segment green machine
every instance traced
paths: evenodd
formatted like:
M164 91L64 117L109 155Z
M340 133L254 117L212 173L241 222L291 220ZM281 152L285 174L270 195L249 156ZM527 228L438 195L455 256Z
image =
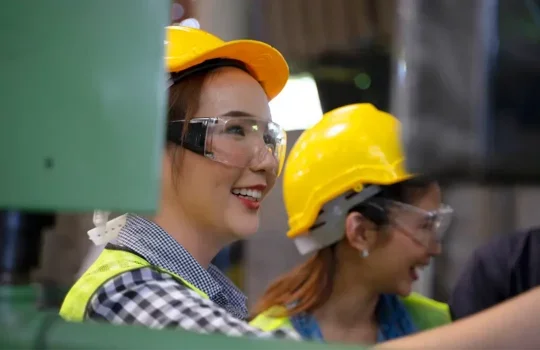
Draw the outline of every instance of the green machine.
M30 284L30 271L38 265L42 229L55 223L53 213L60 211L90 211L98 208L116 211L152 212L156 209L159 183L159 165L163 142L166 100L164 56L164 28L169 22L170 0L103 0L83 1L61 0L37 1L18 0L2 2L0 6L0 97L0 215L0 349L273 349L280 348L303 349L344 349L349 347L318 344L237 338L214 335L201 335L179 330L153 330L132 326L116 326L92 323L76 324L63 322L55 311L39 309L39 301L46 287Z

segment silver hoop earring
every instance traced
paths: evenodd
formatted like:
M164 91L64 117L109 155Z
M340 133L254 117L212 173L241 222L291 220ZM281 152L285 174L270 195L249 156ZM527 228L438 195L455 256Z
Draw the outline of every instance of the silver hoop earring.
M361 252L361 257L365 259L366 258L369 256L369 251L367 249L363 249Z

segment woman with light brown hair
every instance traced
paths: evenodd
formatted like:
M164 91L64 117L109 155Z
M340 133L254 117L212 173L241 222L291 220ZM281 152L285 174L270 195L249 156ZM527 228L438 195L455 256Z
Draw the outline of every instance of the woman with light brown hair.
M120 324L132 324L155 328L177 328L205 333L267 337L288 337L287 331L263 332L247 324L246 296L224 275L211 262L215 255L227 245L255 234L258 228L261 202L272 188L283 165L286 137L284 130L272 120L269 103L284 87L288 79L288 66L279 51L264 43L250 40L224 41L205 31L183 25L164 28L166 53L165 60L168 77L168 108L165 139L161 155L154 155L160 162L161 190L157 212L149 218L129 212L108 222L104 220L89 234L94 240L107 245L95 262L85 271L68 293L60 312L64 319L77 322L89 320Z

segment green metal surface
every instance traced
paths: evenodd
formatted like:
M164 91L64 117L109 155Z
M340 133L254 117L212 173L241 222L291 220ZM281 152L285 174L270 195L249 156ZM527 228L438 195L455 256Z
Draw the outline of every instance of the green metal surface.
M55 312L40 312L36 311L34 302L38 291L29 286L19 287L0 286L0 349L18 350L79 349L153 349L200 350L204 349L213 350L253 349L262 350L288 349L301 350L316 350L320 349L331 350L364 349L356 346L328 345L311 342L299 342L228 337L217 335L204 335L178 330L152 330L145 328L133 326L113 326L105 324L85 323L67 323L60 319Z
M35 302L37 294L35 289L29 286L0 286L0 349L32 349L36 348L35 344L48 317L51 317L46 313L40 313L36 311Z
M33 1L27 0L7 0L0 3L0 143L0 209L63 211L85 211L97 208L118 211L152 212L156 209L165 117L164 27L168 24L170 0L98 0L86 1L64 0ZM36 308L38 290L30 286L0 286L0 349L209 349L216 350L249 349L342 350L359 347L333 346L316 343L236 338L214 335L201 335L178 330L151 330L146 328L89 323L73 324L62 321L55 312L39 312Z
M98 208L125 211L152 212L157 204L160 162L163 142L166 98L164 56L165 27L168 23L170 0L100 0L84 1L62 0L35 1L27 0L7 0L0 3L0 168L0 207L33 210L48 210L84 211Z
M319 343L253 339L212 335L205 335L176 330L168 330L156 331L138 327L109 327L102 325L96 325L86 326L58 321L50 330L47 335L45 349L157 349L164 350L168 349L183 350L235 350L240 349L273 350L280 349L303 350L331 350L364 349L356 346L327 345Z

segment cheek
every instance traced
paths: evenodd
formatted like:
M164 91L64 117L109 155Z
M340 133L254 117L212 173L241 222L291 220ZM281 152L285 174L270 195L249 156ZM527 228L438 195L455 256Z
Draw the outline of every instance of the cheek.
M386 264L389 270L402 270L403 266L407 266L416 260L420 256L422 256L423 252L422 248L408 237L400 232L392 232L383 248L382 246L381 253L385 258L387 263Z
M395 253L399 258L400 263L408 266L412 264L418 263L419 259L422 261L426 254L426 250L423 246L404 234L396 233L394 241L394 247Z
M268 191L272 190L275 185L276 181L277 181L277 177L275 175L269 174L268 174L266 178L266 181L268 188L267 192Z
M187 151L181 165L179 180L184 183L178 185L184 190L193 194L196 198L200 198L206 201L215 201L229 194L232 186L241 173L240 169L233 168L192 153Z

